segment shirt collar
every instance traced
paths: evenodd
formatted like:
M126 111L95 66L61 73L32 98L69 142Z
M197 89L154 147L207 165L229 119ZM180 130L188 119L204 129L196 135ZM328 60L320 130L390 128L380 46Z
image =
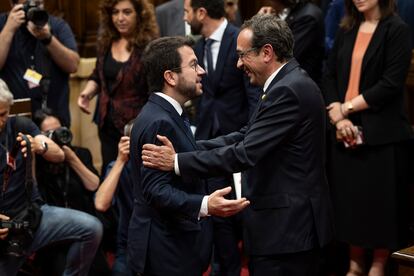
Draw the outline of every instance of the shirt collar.
M209 39L213 39L214 41L221 42L222 39L226 28L228 24L228 23L227 19L224 19L223 21L217 29L210 35Z
M174 108L181 117L181 113L182 115L183 110L181 106L176 100L169 96L161 92L155 92L155 94L163 98L169 102Z
M266 91L269 86L273 80L280 71L287 63L285 63L281 65L276 71L272 73L266 81L263 87L263 90L265 94L266 92Z
M286 8L282 10L278 15L279 19L283 20L284 21L285 21L289 14L291 10L290 8Z

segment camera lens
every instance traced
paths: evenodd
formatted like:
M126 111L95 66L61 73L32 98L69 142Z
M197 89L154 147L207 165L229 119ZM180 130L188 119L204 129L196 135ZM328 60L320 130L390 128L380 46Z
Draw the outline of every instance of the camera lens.
M32 21L36 26L41 28L42 27L46 25L48 23L49 17L48 13L44 10L40 9L36 7L33 7L29 9L27 13L27 19L28 21Z

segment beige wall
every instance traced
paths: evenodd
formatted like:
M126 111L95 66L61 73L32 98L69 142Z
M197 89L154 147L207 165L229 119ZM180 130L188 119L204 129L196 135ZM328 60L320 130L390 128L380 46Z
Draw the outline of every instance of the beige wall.
M86 83L95 66L96 58L82 58L79 67L78 72L72 75L70 81L70 101L71 123L71 130L74 136L73 145L75 145L87 148L91 151L95 167L100 171L102 162L101 163L100 142L97 133L97 126L92 121L93 111L95 110L96 96L91 103L91 108L92 114L86 114L81 112L77 104L77 99L79 95Z

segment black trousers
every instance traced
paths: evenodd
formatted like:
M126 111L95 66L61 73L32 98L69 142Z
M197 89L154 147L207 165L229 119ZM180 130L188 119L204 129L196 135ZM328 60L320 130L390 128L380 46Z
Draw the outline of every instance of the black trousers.
M113 125L113 122L108 119L106 119L102 128L98 128L98 135L101 143L101 147L102 163L101 175L104 175L106 169L108 164L113 161L117 158L118 150L118 144L122 135L118 129Z
M319 275L320 249L313 249L311 250L295 253L271 255L259 256L250 255L249 268L249 276L315 276Z

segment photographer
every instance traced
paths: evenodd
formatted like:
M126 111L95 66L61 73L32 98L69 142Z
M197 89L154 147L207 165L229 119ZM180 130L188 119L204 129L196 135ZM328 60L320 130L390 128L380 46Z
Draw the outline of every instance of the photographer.
M11 0L12 9L9 13L0 15L0 40L3 44L0 48L0 76L8 85L13 94L15 99L26 98L32 98L32 113L41 108L42 104L56 110L65 125L70 125L69 98L69 73L76 72L79 62L75 38L69 26L64 20L47 14L44 8L43 0ZM42 80L32 72L36 72L42 75Z
M99 179L97 170L94 167L91 153L88 149L71 145L71 142L73 137L71 131L62 124L59 118L49 109L37 110L32 121L39 127L43 134L50 138L63 150L65 157L63 162L50 162L42 158L38 157L36 161L36 173L39 184L39 191L46 203L51 205L79 210L98 217L104 225L107 225L106 218L96 213L93 201L94 192L99 187ZM64 244L41 250L36 256L36 261L42 269L45 268L41 275L59 275L63 272L68 245ZM105 275L109 274L109 267L104 256L103 251L99 249L95 260L94 261L89 275Z
M49 204L62 207L67 207L94 214L93 198L93 194L99 185L98 171L94 168L90 151L87 149L70 145L72 138L72 134L68 128L62 126L60 119L48 108L43 110L38 110L34 115L33 120L40 130L44 134L60 146L65 155L64 162L50 162L42 158L37 158L36 169L37 179L40 184L39 189L45 201Z
M1 248L0 261L0 275L16 275L24 260L33 252L49 244L64 241L71 242L67 255L64 275L87 275L92 261L94 257L102 236L102 225L97 219L85 213L74 210L50 206L43 203L38 191L36 182L32 187L32 191L28 193L26 170L32 166L26 167L26 163L31 154L41 155L44 159L54 162L62 162L64 158L64 153L52 140L43 135L33 122L26 118L18 117L8 117L13 100L13 96L4 81L0 79L0 187L2 194L0 201L0 217L3 226L0 230ZM21 213L22 206L24 211L29 209L27 218L29 222L29 226L23 234L28 238L24 240L16 239L16 228L5 229L4 225L10 224L15 225L26 224L26 220L20 221L16 219ZM28 154L25 137L29 138L32 152ZM21 148L15 155L13 154L16 141L20 144ZM14 245L13 249L9 245Z

